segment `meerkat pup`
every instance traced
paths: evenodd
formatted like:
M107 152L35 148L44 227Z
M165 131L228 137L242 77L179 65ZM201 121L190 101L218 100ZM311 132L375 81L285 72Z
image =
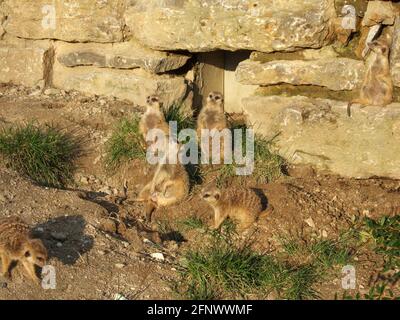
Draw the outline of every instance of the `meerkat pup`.
M367 65L367 69L364 81L360 91L360 97L349 104L348 112L350 116L350 106L357 103L366 106L368 105L373 106L381 106L383 107L389 104L393 101L393 93L394 87L390 70L389 55L390 51L389 47L384 40L377 40L367 44L371 51L366 63Z
M227 119L224 112L224 99L222 94L218 92L211 92L208 96L206 102L201 111L198 117L197 122L197 134L198 140L201 146L202 136L202 129L214 130L213 129L223 132L223 130L228 128ZM220 145L220 150L221 160L225 159L224 158L225 146L225 140ZM209 148L213 147L212 146L212 134L209 140ZM229 141L229 146L231 143Z
M259 215L263 210L262 200L256 193L256 192L250 189L240 189L232 188L222 191L214 186L209 186L204 189L202 193L202 198L214 209L214 229L218 229L227 218L230 218L237 221L238 225L238 231L241 232L249 228L258 219Z
M40 284L40 280L36 274L35 266L44 267L47 260L47 251L40 239L33 239L30 235L30 227L21 219L17 217L1 218L0 221L0 257L2 261L2 275L7 278L11 278L10 269L9 271L12 261L21 262L27 274L35 283Z
M186 170L182 164L168 164L160 163L157 167L152 180L142 189L136 201L142 202L146 202L146 220L151 221L152 212L159 207L165 207L174 205L184 200L189 195L189 177Z
M161 109L160 100L158 96L154 95L147 97L146 104L146 110L139 123L139 131L142 135L145 142L149 131L153 129L157 129L161 130L164 134L167 140L169 136L169 126L165 119ZM150 141L149 144L151 144L156 141Z

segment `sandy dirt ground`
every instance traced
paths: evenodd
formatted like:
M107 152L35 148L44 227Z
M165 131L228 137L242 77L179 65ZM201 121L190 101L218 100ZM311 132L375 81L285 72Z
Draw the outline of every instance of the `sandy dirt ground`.
M202 233L197 231L173 232L164 230L150 231L153 226L146 226L143 221L143 206L126 201L119 201L125 179L129 182L129 195L135 195L149 178L149 166L133 160L111 176L104 168L104 144L110 136L112 128L120 118L138 112L141 108L130 103L99 97L89 97L78 94L59 91L43 93L37 90L4 85L0 90L0 125L5 126L35 120L41 123L54 123L80 138L83 144L83 153L77 164L76 184L67 190L50 189L38 186L4 166L0 166L0 217L15 215L22 217L33 226L34 233L43 240L49 252L49 263L55 267L57 284L55 290L44 290L25 279L19 266L14 269L12 282L0 277L0 299L115 299L118 294L130 299L171 299L176 298L169 285L169 280L177 278L179 262L186 249L201 244ZM280 248L276 238L283 234L306 239L315 236L333 238L351 227L354 219L365 216L376 218L398 214L400 210L400 181L383 179L355 180L314 172L310 167L289 168L289 175L275 182L264 185L252 185L264 194L268 202L267 210L256 226L258 231L257 248L265 252L273 253ZM198 195L201 186L197 186L189 199L182 204L155 212L155 222L177 221L193 216L199 217L207 224L211 224L211 211ZM382 259L371 251L365 250L357 253L358 290L367 291L371 280L382 268ZM341 293L341 274L339 269L337 278L317 285L322 298L333 299L335 293ZM162 253L163 260L157 260L153 255Z

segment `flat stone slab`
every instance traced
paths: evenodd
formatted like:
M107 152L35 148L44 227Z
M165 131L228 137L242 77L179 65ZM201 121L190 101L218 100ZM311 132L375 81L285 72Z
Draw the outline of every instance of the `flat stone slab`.
M87 43L71 43L57 42L56 45L57 60L66 67L87 66L95 66L103 68L130 69L141 68L154 73L162 73L178 69L185 65L191 57L187 55L170 53L152 50L144 47L135 41L111 44Z
M281 51L291 51L301 48L319 48L329 43L332 35L331 25L332 19L336 18L334 0L285 0L263 1L241 0L192 0L188 1L180 0L137 0L129 3L125 16L126 23L133 34L140 42L152 48L164 50L187 50L193 52L206 52L220 49L233 51L242 49L266 52Z
M343 90L352 90L361 86L365 75L365 66L363 61L346 58L326 58L322 59L306 61L300 60L279 60L263 63L258 61L246 60L240 63L236 71L236 80L242 84L253 85L272 85L285 83L296 85L313 85L326 87L332 90L340 91Z
M392 104L384 108L371 106L365 107L354 105L351 110L352 116L348 118L347 111L347 102L322 99L314 99L300 96L292 97L270 96L266 97L254 96L243 100L249 123L253 124L256 132L270 138L279 134L275 141L275 147L277 152L291 163L298 164L310 164L321 170L327 170L345 177L366 178L376 176L400 179L400 103Z

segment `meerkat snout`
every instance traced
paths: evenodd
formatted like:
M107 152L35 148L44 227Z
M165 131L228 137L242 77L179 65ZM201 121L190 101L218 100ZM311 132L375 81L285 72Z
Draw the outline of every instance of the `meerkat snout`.
M147 97L146 102L147 104L151 106L157 104L159 104L160 100L158 96L155 95L151 95Z
M222 104L224 101L223 95L219 92L212 92L208 95L207 100L207 102L210 103Z
M214 203L218 202L221 197L221 195L220 191L215 188L210 188L210 189L203 191L202 196L203 199L211 204Z
M37 239L31 239L25 246L25 250L24 257L31 263L36 265L40 267L44 267L46 265L47 259L47 251L43 244L41 240Z

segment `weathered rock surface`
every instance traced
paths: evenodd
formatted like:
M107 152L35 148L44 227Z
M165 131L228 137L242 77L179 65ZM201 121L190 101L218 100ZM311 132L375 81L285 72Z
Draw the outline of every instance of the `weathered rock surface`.
M393 81L395 86L400 87L400 17L398 17L395 24L394 29L393 38L393 42L391 50L391 69Z
M269 85L285 83L296 85L313 85L326 87L332 90L352 90L362 85L365 72L365 67L362 61L346 58L328 58L324 59L306 61L298 60L279 60L263 63L256 61L246 60L240 63L236 71L236 80L243 84L254 85Z
M400 104L392 104L385 108L375 107L361 107L354 105L352 109L352 117L347 116L347 102L342 102L323 99L315 99L299 96L290 98L277 96L264 97L260 96L247 97L243 102L249 122L253 124L256 131L270 138L280 133L276 141L276 147L278 152L292 163L299 164L310 164L319 169L326 170L348 177L367 178L374 176L390 177L400 179Z
M49 71L45 62L46 55L50 54L51 47L50 42L45 40L41 41L33 41L8 38L0 41L0 82L7 83L9 82L22 85L33 87L37 85L41 82L44 83L45 79L48 75Z
M57 60L66 67L87 66L95 66L105 68L130 69L141 68L154 73L162 73L173 70L178 69L186 64L190 57L187 55L162 52L152 50L142 46L138 43L134 41L130 42L107 44L80 43L76 44L57 42L56 46Z
M127 25L136 38L149 47L164 50L187 50L195 52L204 52L218 49L233 50L246 49L266 52L279 51L289 51L301 48L318 48L330 42L332 34L331 23L336 16L334 0L276 0L272 2L268 0L255 1L251 0L193 0L189 1L177 0L137 0L128 5L125 17Z
M164 75L154 75L141 69L127 70L110 69L82 66L84 67L66 68L56 61L54 66L53 85L57 88L67 90L75 90L86 93L100 95L111 96L132 101L138 105L145 105L146 97L151 94L155 94L159 95L162 102L167 106L177 103L191 103L186 100L189 90L186 80L182 77L175 77Z
M389 25L393 25L395 20L395 11L391 1L369 1L366 13L362 22L362 26L373 26L379 24Z
M6 32L18 37L33 39L58 39L67 41L90 42L119 42L123 40L123 16L125 5L125 0L116 0L112 1L104 0L56 0L52 1L44 0L5 0L3 4L4 10L8 18L5 27Z

